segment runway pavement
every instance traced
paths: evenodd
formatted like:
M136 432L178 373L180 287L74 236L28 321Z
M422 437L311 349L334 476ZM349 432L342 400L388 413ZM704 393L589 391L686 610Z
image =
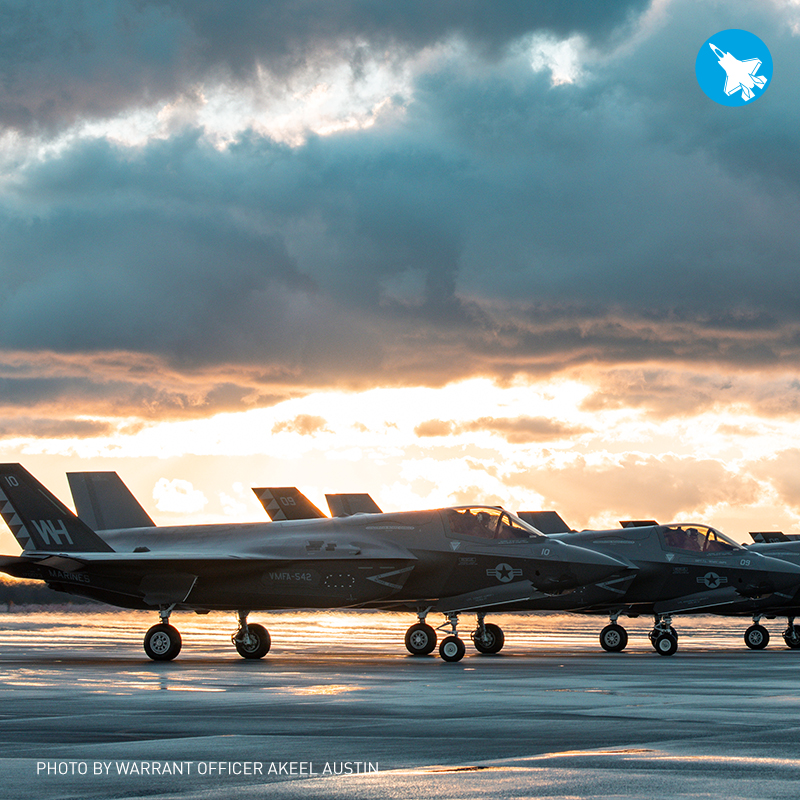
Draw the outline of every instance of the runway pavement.
M0 796L7 798L419 798L605 798L662 797L797 798L800 784L800 652L786 649L779 634L786 620L769 622L773 642L765 652L748 651L741 636L750 621L704 617L679 619L680 649L674 657L658 657L647 640L648 619L625 621L632 640L623 654L603 653L596 638L604 619L562 615L493 617L506 631L507 647L497 656L479 656L469 643L466 659L456 664L408 656L401 640L412 616L355 613L252 615L271 629L274 647L262 662L240 660L230 643L233 617L172 615L184 638L184 649L174 663L152 663L141 650L141 637L154 615L123 613L0 614Z

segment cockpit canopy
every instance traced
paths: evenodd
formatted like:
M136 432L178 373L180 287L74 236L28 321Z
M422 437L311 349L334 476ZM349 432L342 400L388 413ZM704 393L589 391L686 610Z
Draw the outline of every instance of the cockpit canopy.
M483 506L471 506L446 509L445 514L452 534L456 536L466 536L500 540L523 539L542 539L546 538L543 534L514 515L500 508Z
M693 524L674 524L659 527L659 532L666 549L705 553L716 552L726 552L742 549L737 543L718 531L708 526Z

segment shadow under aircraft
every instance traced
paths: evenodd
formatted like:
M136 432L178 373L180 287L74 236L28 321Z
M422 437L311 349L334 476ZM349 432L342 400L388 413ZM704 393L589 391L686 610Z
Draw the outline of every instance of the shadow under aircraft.
M438 648L444 661L460 661L466 649L457 629L459 613L489 608L510 609L606 580L629 577L637 569L621 558L549 539L512 514L498 508L477 506L393 513L357 514L345 517L211 525L157 526L139 516L136 526L126 527L122 509L113 522L123 527L97 531L73 513L19 464L0 465L0 513L23 550L19 556L0 556L0 570L16 577L42 580L56 590L96 599L119 607L157 610L161 621L146 631L144 650L154 660L171 660L181 651L181 635L169 622L171 613L178 608L204 613L214 610L236 611L239 625L231 640L243 658L261 658L270 650L270 633L261 625L247 622L252 610L370 608L414 611L420 620L405 635L410 650L428 654L436 647L436 632L424 620L429 611L443 611L451 629ZM480 634L476 640L496 648L496 637Z

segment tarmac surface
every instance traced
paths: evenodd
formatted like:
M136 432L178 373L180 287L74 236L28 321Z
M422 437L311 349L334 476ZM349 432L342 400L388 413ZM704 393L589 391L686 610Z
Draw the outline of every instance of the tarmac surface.
M780 635L786 620L766 622L773 639L766 651L749 651L741 637L750 620L701 617L676 619L681 645L674 657L657 656L646 638L649 619L623 620L631 639L623 654L603 653L596 638L604 618L563 615L508 615L492 617L506 632L506 648L495 656L479 656L468 641L466 658L452 665L434 656L417 659L406 654L402 637L413 616L366 613L253 614L272 633L273 649L261 662L243 661L232 648L233 616L174 614L172 621L182 632L185 647L173 663L150 662L140 644L155 615L115 613L0 613L0 796L9 800L37 798L435 798L797 798L800 794L800 652L786 649ZM473 620L463 617L466 640Z

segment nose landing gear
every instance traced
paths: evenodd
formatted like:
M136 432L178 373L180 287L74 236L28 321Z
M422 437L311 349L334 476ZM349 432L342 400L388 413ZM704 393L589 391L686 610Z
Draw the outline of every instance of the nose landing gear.
M168 661L174 659L180 652L182 645L182 641L179 631L169 623L169 618L174 605L160 607L159 611L161 622L151 627L145 634L143 645L146 654L152 659L158 661Z
M236 648L239 655L246 659L259 659L265 657L271 646L271 638L266 628L259 624L248 624L247 619L249 612L242 610L238 612L239 628L231 637L232 642Z

